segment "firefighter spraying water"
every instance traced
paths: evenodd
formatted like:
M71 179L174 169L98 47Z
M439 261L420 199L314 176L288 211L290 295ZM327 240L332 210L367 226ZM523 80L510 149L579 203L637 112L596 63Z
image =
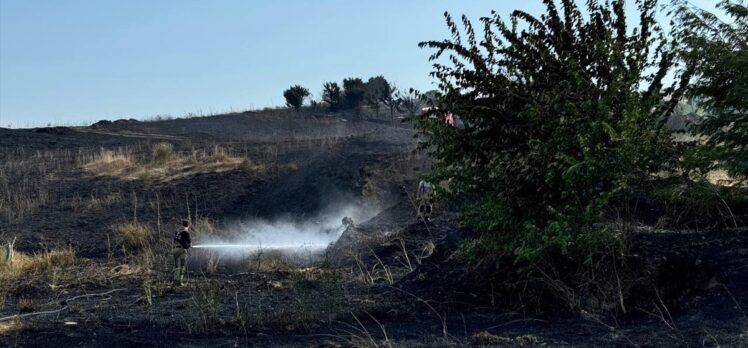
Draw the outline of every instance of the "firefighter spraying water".
M236 241L229 242L225 241L205 241L191 246L196 249L212 249L229 254L244 255L250 254L264 250L277 250L289 253L315 251L321 251L335 241L346 231L354 226L354 219L346 215L341 221L340 225L331 227L321 224L315 224L299 226L291 224L260 224L248 227L251 237L240 242Z

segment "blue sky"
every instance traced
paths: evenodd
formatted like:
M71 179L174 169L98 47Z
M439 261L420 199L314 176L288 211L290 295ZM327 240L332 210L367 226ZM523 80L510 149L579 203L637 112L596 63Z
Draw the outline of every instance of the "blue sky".
M473 19L488 15L492 9L506 15L517 7L536 14L542 9L540 0L522 1L408 0L353 1L333 0L305 1L277 0L236 1L96 0L0 0L0 127L27 127L48 125L76 125L104 119L145 118L160 115L180 116L189 113L211 113L283 105L282 91L292 84L301 84L318 96L324 81L338 81L351 76L366 78L381 74L402 88L431 89L429 51L417 48L418 41L447 38L448 33L441 14L446 10L455 15L464 13ZM698 0L694 3L710 7L714 0Z

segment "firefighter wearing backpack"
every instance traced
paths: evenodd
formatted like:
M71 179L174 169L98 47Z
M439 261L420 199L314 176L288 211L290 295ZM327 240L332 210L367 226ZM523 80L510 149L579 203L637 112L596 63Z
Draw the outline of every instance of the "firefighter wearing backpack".
M183 286L185 285L184 280L186 271L187 251L191 246L191 237L189 231L189 221L184 220L182 223L182 227L180 231L175 232L174 237L174 246L172 252L174 260L174 284Z
M419 219L423 219L427 222L430 222L432 210L433 210L432 200L433 198L433 188L432 184L422 179L419 183L416 195L417 209L417 215Z

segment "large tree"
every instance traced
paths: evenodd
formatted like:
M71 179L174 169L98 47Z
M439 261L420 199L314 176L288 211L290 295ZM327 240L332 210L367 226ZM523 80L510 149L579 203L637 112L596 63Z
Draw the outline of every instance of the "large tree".
M344 104L347 109L353 109L359 111L364 100L366 92L366 86L362 79L358 78L347 78L343 80L343 92Z
M324 102L328 105L329 111L335 112L340 110L343 102L343 97L341 89L339 85L335 82L328 82L323 85L322 100Z
M661 90L673 57L655 20L656 0L636 0L638 25L630 29L623 1L586 1L586 15L573 0L545 1L545 13L538 17L519 10L512 12L507 22L496 13L482 20L482 39L478 38L471 22L463 15L462 31L449 14L444 15L453 37L445 40L422 42L420 46L434 49L432 75L438 83L440 95L429 113L417 119L417 125L425 140L423 144L434 160L432 179L445 185L445 191L467 203L462 219L477 229L478 237L463 244L462 254L476 262L497 261L506 257L534 266L564 254L580 263L589 258L597 246L615 242L617 234L600 223L602 210L611 197L631 183L663 168L670 160L669 134L662 125ZM460 118L464 126L452 127L443 122L448 111Z
M310 92L305 88L299 85L294 85L284 91L283 95L286 100L286 105L295 109L298 110L303 104L304 99L310 95Z
M392 88L389 82L382 76L370 77L365 86L365 99L368 104L375 109L377 117L379 116L379 110L382 104L386 104L392 97Z
M743 180L748 179L748 9L744 1L719 1L718 8L724 11L730 21L723 21L717 16L702 9L694 7L686 1L679 0L675 2L676 35L681 43L679 52L684 64L681 76L680 89L675 92L676 97L684 96L698 100L699 106L706 109L708 116L704 118L703 122L691 128L693 132L707 139L705 143L697 146L690 155L688 164L704 172L717 168L727 169L734 177Z

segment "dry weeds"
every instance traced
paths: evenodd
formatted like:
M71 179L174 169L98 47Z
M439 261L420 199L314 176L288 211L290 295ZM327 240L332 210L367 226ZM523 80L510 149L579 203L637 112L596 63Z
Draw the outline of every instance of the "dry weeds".
M113 228L116 234L116 238L118 245L122 248L125 253L145 250L149 248L153 242L154 236L149 226L145 224L137 222L129 222L123 224L115 225Z
M0 264L0 281L8 283L30 274L39 274L51 270L60 269L64 269L74 265L77 260L76 251L71 247L57 249L45 250L30 255L15 251L12 265Z
M166 182L202 173L227 171L239 168L247 170L264 170L265 167L248 164L248 159L234 154L225 148L217 145L201 150L195 149L180 152L175 149L173 144L163 142L152 145L149 149L143 149L141 145L111 150L105 150L86 156L81 157L82 169L91 174L102 176L111 176L126 180L149 180ZM145 151L148 151L146 155L137 155Z

